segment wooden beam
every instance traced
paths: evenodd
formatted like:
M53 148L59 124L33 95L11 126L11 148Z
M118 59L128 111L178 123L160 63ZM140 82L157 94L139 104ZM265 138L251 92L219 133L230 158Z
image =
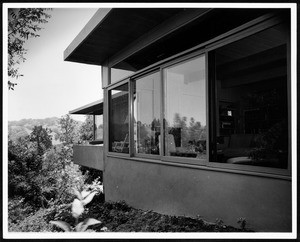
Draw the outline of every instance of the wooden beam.
M64 60L66 60L68 61L70 56L83 42L97 27L99 25L100 25L109 14L112 9L110 8L101 8L103 9L99 9L85 26L81 31L75 38L67 48L65 49L64 54Z
M109 59L109 67L112 67L118 63L149 45L180 28L197 19L205 15L213 9L209 9L191 8L192 9L187 9L182 13L178 14L171 18L167 20L142 36L135 41L130 44L121 51L116 54Z

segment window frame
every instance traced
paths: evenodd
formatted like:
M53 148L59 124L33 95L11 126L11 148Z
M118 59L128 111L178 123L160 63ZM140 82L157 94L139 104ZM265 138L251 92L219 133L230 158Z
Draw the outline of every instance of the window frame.
M132 112L132 122L130 123L132 126L132 141L131 143L133 144L132 147L131 157L137 157L149 159L162 160L163 155L162 154L162 149L161 151L162 146L161 142L159 147L160 153L159 155L150 154L146 154L135 152L134 151L134 110L134 102L133 98L134 94L134 84L140 79L144 77L146 77L157 72L160 77L159 82L160 102L160 133L162 130L161 116L162 112L162 99L161 90L162 86L161 69L159 68L153 68L147 72L143 73L142 74L137 76L130 79L131 85L131 90L132 90L130 94L132 98L132 100L130 104Z
M132 120L130 111L131 97L130 80L131 79L127 78L117 83L114 83L107 88L107 96L108 100L107 105L107 119L104 119L107 121L108 133L107 139L108 143L106 151L109 156L126 157L130 157L131 155L131 145L132 147L131 136L132 136L130 131L131 129L131 120ZM110 115L111 95L111 91L116 88L127 84L128 86L128 101L129 103L128 108L129 126L128 124L129 132L129 153L121 153L110 151L110 136L109 138L110 132Z
M107 156L122 157L145 160L154 160L160 164L163 163L173 165L185 166L207 169L212 169L226 172L243 173L261 176L269 176L279 178L290 179L292 162L291 117L292 113L291 106L291 45L290 41L291 34L290 29L287 38L287 85L288 107L288 142L289 146L288 153L288 165L287 169L267 167L262 167L247 165L220 163L210 161L212 155L211 153L213 137L212 133L213 127L211 121L214 116L213 108L214 104L213 93L217 90L211 86L213 75L212 68L214 60L211 55L215 50L221 47L237 41L272 27L283 22L281 17L268 15L262 16L204 43L202 43L188 50L184 51L166 59L149 66L117 82L111 84L106 87L108 92L107 96L109 101L110 97L109 92L116 87L121 86L128 83L129 89L129 100L128 111L130 119L129 128L129 154L119 153L109 151L109 144L107 150ZM164 135L161 136L160 155L142 154L134 153L134 127L133 120L134 115L133 90L133 83L138 79L159 70L160 74L161 109L160 120L164 119L165 96L164 95L164 75L163 70L168 67L196 58L201 55L205 55L206 95L206 107L207 143L207 159L205 160L192 158L165 156L164 143L165 142ZM164 124L161 124L161 134L164 134ZM108 127L109 131L109 117L107 117ZM109 102L107 115L109 115ZM106 138L109 142L109 137Z
M214 81L215 75L212 69L214 66L214 59L213 55L215 50L222 47L240 40L248 37L282 23L284 22L279 19L274 17L274 19L270 19L252 27L227 38L223 41L221 40L206 47L207 52L210 57L210 66L208 68L210 88L209 95L210 95L209 102L210 116L212 120L214 119L213 115L214 111L213 103L215 102L215 94L216 88L212 87ZM288 152L288 165L286 169L282 168L262 167L248 165L244 165L223 163L219 163L208 160L207 166L214 168L220 168L236 170L256 172L268 174L269 173L278 175L291 176L291 167L292 163L291 154L291 149ZM290 69L291 71L290 44L290 36L287 36L287 93L288 101L287 99L288 107L288 147L291 147L291 82L291 77ZM213 136L212 133L215 127L210 127L209 134L211 140ZM213 144L210 142L211 147L209 153L211 154Z
M101 139L96 139L96 116L102 116L102 118L104 123L104 114L93 114L93 140L88 143L93 144L101 144L105 143L102 141L104 141L104 137L103 136L101 141Z
M161 120L164 120L165 116L164 117L165 111L165 87L164 70L173 66L174 66L188 62L194 59L196 59L202 56L204 56L205 60L205 66L207 61L207 54L205 49L201 49L194 52L176 59L172 61L165 63L161 66L161 86L162 86L161 90L162 96L161 103L161 107L162 113ZM201 166L205 166L206 165L208 160L210 159L208 149L207 152L207 158L205 159L200 159L183 157L169 156L165 156L165 148L164 150L165 144L165 135L162 136L161 146L163 146L162 161L165 162L174 162L184 164L192 164ZM205 89L206 95L206 119L207 131L208 129L208 124L209 122L207 114L208 110L207 106L208 102L207 87L208 83L207 66L206 66L205 67L205 81L206 91ZM161 125L161 133L163 134L165 133L164 129L164 125L165 124ZM210 144L209 143L209 138L207 135L206 145Z

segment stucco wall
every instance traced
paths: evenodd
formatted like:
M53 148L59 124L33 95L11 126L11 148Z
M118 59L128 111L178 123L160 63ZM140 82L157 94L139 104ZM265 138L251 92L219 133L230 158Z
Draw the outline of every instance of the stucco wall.
M195 216L199 215L207 221L213 222L218 218L222 219L226 225L227 224L238 227L237 220L240 216L246 218L247 226L257 231L270 231L274 232L287 231L291 231L291 182L287 180L224 172L165 165L119 158L107 157L105 164L104 178L105 196L107 201L113 201L124 200L130 205L134 207L146 210L153 210L164 214Z
M75 164L77 164L96 169L103 171L104 166L103 163L103 146L101 145L73 145L73 159Z

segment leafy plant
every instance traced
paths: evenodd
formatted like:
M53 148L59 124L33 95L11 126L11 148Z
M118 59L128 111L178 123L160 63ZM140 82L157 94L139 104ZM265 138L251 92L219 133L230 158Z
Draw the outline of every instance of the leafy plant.
M241 229L244 230L245 230L246 226L246 219L242 217L240 217L237 222L240 226Z
M73 227L68 223L64 221L50 221L50 223L55 225L62 229L66 232L71 232L73 231L78 232L82 232L86 231L89 226L102 223L98 219L88 218L81 222L79 222L79 218L82 214L84 211L84 206L91 202L93 198L93 197L99 192L94 190L90 191L84 190L80 193L77 189L74 189L74 192L77 198L75 198L72 204L72 216L76 219L75 226Z
M222 227L224 223L222 219L218 218L217 217L215 224L216 222L216 226L221 227Z
M36 8L19 8L21 9L13 8L9 8L8 11L8 75L10 79L8 82L9 89L14 90L14 86L17 85L12 79L17 79L23 75L19 73L19 65L26 60L25 57L27 51L24 47L25 42L30 38L35 38L40 36L36 33L42 29L41 25L47 23L47 19L51 17L47 12L50 9Z

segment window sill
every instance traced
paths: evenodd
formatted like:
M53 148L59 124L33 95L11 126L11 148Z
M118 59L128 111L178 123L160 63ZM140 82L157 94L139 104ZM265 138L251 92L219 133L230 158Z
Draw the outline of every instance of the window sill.
M94 145L99 144L103 144L103 141L99 140L92 140L94 141L90 141L89 144Z
M231 173L244 175L264 177L269 178L285 180L291 181L291 176L288 170L284 170L277 171L279 170L275 168L257 167L245 167L247 166L241 167L236 165L228 164L228 166L222 164L210 162L208 163L202 161L201 163L195 164L197 161L193 162L194 164L191 163L191 159L186 160L185 162L181 160L181 162L175 160L178 159L168 159L171 157L164 157L161 160L149 158L135 157L131 157L127 154L109 152L108 157L125 159L137 162L141 162L150 163L169 166L173 166L192 169L206 170L210 171ZM261 168L259 171L252 168ZM197 160L200 161L202 160Z

